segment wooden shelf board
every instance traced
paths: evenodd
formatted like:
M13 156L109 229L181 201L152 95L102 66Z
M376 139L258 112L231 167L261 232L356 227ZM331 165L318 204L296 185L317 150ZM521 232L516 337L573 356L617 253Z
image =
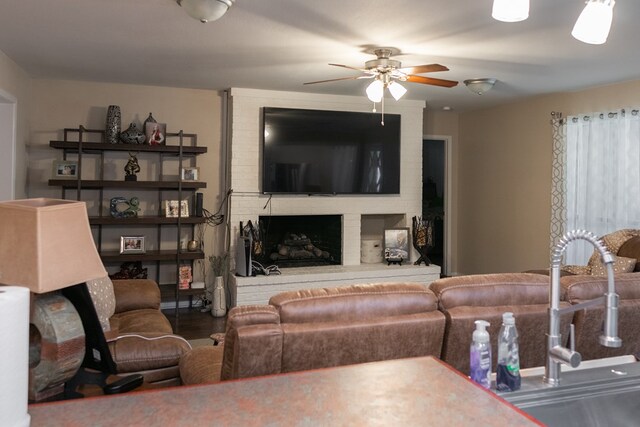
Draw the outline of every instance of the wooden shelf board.
M146 225L169 224L177 225L179 219L174 217L154 216L142 216L131 218L116 218L104 216L100 217L96 216L92 216L88 218L91 225L113 225L117 226L136 225ZM200 224L205 222L207 218L201 217L182 217L180 220L182 224Z
M173 300L175 297L175 290L176 284L168 284L160 284L161 295L161 299L164 301L169 300ZM179 289L179 297L186 296L191 296L200 295L205 293L205 289Z
M102 180L80 180L81 189L117 188L136 189L168 189L177 190L179 186L179 181L134 181ZM48 183L51 186L57 186L67 188L78 188L78 180L54 179L50 179ZM190 190L206 188L206 182L194 181L182 181L182 190Z
M176 261L177 257L177 252L174 250L155 250L151 251L148 251L142 254L121 254L117 251L102 251L100 255L103 262L123 262L146 261ZM204 259L204 253L200 251L194 252L184 252L180 253L180 260L185 261L201 259Z
M116 144L87 142L83 142L82 147L82 152L89 152L93 151L97 152L104 151L152 152L159 153L179 154L180 150L180 145L158 145L154 146L148 145L126 144ZM79 143L76 141L59 141L50 141L50 147L59 149L74 150L79 150ZM199 146L182 146L182 154L203 154L207 152L207 147ZM185 137L192 135L190 134L184 134Z

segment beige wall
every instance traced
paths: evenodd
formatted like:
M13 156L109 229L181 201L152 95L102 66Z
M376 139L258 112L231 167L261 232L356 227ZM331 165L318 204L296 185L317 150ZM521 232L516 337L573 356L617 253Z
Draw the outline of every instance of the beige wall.
M564 115L636 105L640 95L640 80L576 92L547 95L500 107L463 113L426 111L423 120L423 135L451 135L453 160L452 259L451 272L462 274L523 270L548 266L551 157L550 111L562 111ZM159 121L168 123L168 131L182 130L199 134L199 144L209 147L209 153L198 160L202 176L209 184L205 192L205 208L216 211L221 196L221 95L214 91L98 83L44 80L30 80L22 70L0 52L0 88L18 99L18 139L16 197L59 196L59 190L48 188L45 181L50 177L52 160L61 156L58 151L48 148L49 139L61 139L61 130L66 127L76 127L81 124L89 128L103 129L107 105L120 104L123 114L123 127L133 120L142 122L150 110ZM206 238L208 253L219 252L212 236L221 237L224 230L219 227ZM29 184L26 188L26 162L25 146L29 149Z
M0 50L0 91L12 98L16 100L16 127L15 134L16 138L15 155L15 199L27 197L27 186L26 182L27 160L26 146L28 138L29 114L29 106L30 80L27 74ZM4 149L2 155L6 155L8 150Z
M460 114L458 170L457 238L456 242L459 270L462 274L516 271L549 267L549 251L551 164L551 141L550 113L556 110L566 115L633 106L637 108L640 97L640 80L575 92L547 95L504 106Z
M29 196L34 197L61 197L61 189L48 187L47 182L51 175L53 159L62 159L62 152L48 147L49 140L62 140L62 128L77 128L82 125L89 129L105 129L107 106L114 104L121 107L123 131L133 120L139 127L151 111L158 122L167 123L167 132L197 133L199 145L208 147L208 153L197 158L197 164L200 168L201 179L207 182L207 187L204 191L204 208L215 213L221 200L222 173L221 148L221 116L222 94L215 91L128 85L120 84L48 80L33 80L32 105L30 112L30 129ZM209 254L219 252L224 230L224 226L208 228L205 251ZM148 173L157 166L141 161L141 179L153 179ZM127 156L123 157L112 168L117 177L124 178L123 166ZM127 197L132 195L121 191L121 195ZM95 197L88 193L88 197Z

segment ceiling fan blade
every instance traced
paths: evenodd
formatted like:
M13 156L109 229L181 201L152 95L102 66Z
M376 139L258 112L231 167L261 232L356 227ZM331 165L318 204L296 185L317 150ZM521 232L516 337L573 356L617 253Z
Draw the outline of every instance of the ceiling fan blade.
M346 65L330 63L329 65L334 66L350 69L364 72L368 70L366 69L360 68L348 66Z
M332 79L308 82L303 83L304 85L308 85L313 84L330 82L346 80L353 80L363 78L367 78L370 76L350 76L352 77L347 77Z
M432 78L420 76L412 75L407 75L406 81L417 83L432 85L444 87L448 87L448 88L456 86L459 82L449 80Z
M419 74L432 72L445 71L449 71L448 67L438 64L426 64L428 65L423 65L401 68L397 70L406 74Z

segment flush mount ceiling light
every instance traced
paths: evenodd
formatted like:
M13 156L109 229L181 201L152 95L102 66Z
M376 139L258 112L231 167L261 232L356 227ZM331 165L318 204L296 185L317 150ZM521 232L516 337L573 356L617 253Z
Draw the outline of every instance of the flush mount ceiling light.
M492 11L492 17L497 20L504 22L519 22L527 19L529 15L529 0L494 0Z
M494 78L479 78L477 79L472 79L464 80L464 84L466 85L469 90L479 95L482 95L493 87L497 80Z
M602 44L606 42L612 23L612 13L615 2L614 0L587 0L586 5L575 24L571 34L576 39L585 43L594 44ZM524 20L528 18L529 10L529 0L494 0L492 12L492 17L497 20L507 22L516 22Z
M232 5L235 0L176 0L179 5L184 8L187 14L203 23L214 21L222 17Z

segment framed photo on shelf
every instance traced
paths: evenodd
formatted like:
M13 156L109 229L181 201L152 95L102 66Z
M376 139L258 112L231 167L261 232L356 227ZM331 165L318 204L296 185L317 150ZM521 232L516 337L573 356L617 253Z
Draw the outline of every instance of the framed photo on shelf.
M146 144L151 145L165 145L166 141L166 124L162 123L146 123L144 131Z
M54 160L53 165L53 179L78 179L78 161L66 161Z
M404 228L389 228L384 230L384 257L387 262L396 262L400 263L403 261L408 261L410 256L410 242L409 227Z
M179 200L166 200L165 203L165 216L167 217L176 218L180 216L183 217L188 217L189 215L188 203L187 200L177 201Z
M145 253L145 236L121 236L120 249L120 254L140 254Z
M181 170L181 179L184 181L198 181L199 179L199 167L183 167Z

